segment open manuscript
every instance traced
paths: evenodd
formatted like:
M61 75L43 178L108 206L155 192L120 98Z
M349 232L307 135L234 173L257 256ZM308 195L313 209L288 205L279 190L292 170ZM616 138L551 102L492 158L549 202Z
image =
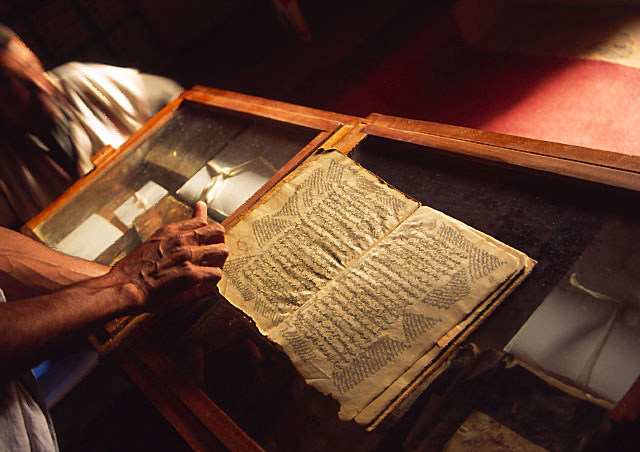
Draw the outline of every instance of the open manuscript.
M524 254L458 221L419 203L386 184L339 152L332 151L314 156L289 175L227 231L226 240L230 255L224 266L220 290L223 296L253 319L260 331L283 349L309 384L340 401L340 418L372 426L394 407L439 360L458 335L470 329L527 275L535 263Z

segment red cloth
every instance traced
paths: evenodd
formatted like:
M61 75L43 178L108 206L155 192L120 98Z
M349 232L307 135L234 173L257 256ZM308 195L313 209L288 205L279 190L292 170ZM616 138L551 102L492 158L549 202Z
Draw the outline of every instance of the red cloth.
M373 112L476 128L484 130L590 147L630 154L640 155L640 70L616 64L599 61L515 55L477 54L443 56L433 45L439 41L427 32L409 41L390 58L358 80L327 105L327 109L360 116Z

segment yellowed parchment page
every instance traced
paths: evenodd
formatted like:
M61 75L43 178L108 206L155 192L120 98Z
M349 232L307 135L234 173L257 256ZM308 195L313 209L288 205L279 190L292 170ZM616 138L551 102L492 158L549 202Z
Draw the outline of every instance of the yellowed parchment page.
M522 269L523 259L508 247L437 211L424 207L417 210L418 204L339 153L333 152L316 156L293 173L271 193L268 198L226 232L230 252L220 286L221 294L251 317L261 331L284 349L307 382L341 402L341 419L352 419L408 370L446 334Z
M457 338L467 330L482 319L480 317L492 310L499 304L523 281L533 268L535 261L527 258L523 270L519 273L515 274L498 289L479 305L465 318L442 337L438 341L433 347L422 356L396 380L359 412L354 419L357 423L368 426L368 429L372 429L401 402L427 378L436 371L443 362L442 355L446 348L455 346L450 343L457 342Z
M480 317L491 311L507 297L531 272L536 262L525 254L504 244L496 239L472 228L457 220L449 219L460 227L471 231L479 236L479 240L485 239L501 249L501 253L509 253L519 260L520 271L515 273L484 300L475 307L462 321L458 323L436 342L433 347L419 358L414 364L357 414L355 421L363 425L374 426L381 420L381 415L387 414L404 398L424 380L418 377L434 372L441 363L440 356L445 349L469 328L476 324Z
M262 333L270 337L270 331L298 309L318 291L391 231L418 208L418 203L400 192L392 188L339 152L330 152L312 157L275 188L268 198L227 231L226 241L230 254L223 269L223 277L219 285L222 295L252 318Z
M487 240L472 229L433 209L421 207L356 262L327 284L304 305L271 331L270 337L284 349L308 383L341 403L340 418L347 421L355 416L427 352L449 331L521 269L522 260L512 254L506 246L501 247Z

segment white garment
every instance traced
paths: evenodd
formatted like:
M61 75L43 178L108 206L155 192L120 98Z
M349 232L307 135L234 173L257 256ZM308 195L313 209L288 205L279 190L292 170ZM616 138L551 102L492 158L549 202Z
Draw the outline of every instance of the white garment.
M85 174L93 168L89 158L106 145L117 148L166 104L178 95L183 90L178 84L167 78L140 73L135 69L96 64L86 64L75 62L70 62L55 68L46 74L53 86L66 99L73 111L71 138L79 154L80 174Z
M73 62L57 67L46 74L58 93L65 100L68 119L68 130L60 133L60 139L70 140L75 151L78 174L82 176L93 168L89 158L107 145L118 147L166 104L179 95L183 88L168 78L139 73L138 70L97 64L85 64ZM50 156L42 142L23 134L23 137L0 137L0 225L7 227L16 227L19 223L26 222L58 197L74 180Z
M39 392L36 379L30 371L14 379L9 381L0 387L0 450L4 452L58 452L58 447L52 423L42 397ZM4 295L0 289L0 302L5 302Z

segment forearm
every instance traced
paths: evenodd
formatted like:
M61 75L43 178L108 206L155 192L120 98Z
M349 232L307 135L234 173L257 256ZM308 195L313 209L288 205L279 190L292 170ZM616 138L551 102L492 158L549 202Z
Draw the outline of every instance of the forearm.
M27 368L71 336L87 332L90 328L120 316L166 307L173 302L188 303L214 290L222 274L221 268L228 254L224 241L224 228L218 224L207 225L205 203L197 202L192 219L163 226L147 241L111 268L62 255L10 231L0 229L0 287L6 290L9 302L0 304L0 337L3 343L0 349L0 376L14 375L16 371ZM45 294L32 297L22 295L33 285L37 286L36 292Z
M0 336L4 345L0 348L0 369L9 376L36 363L50 351L67 340L79 334L85 334L93 327L130 312L138 303L139 295L135 287L123 277L111 273L100 277L87 280L46 295L22 300L15 302L0 303Z
M104 275L110 268L106 266L81 259L68 256L51 249L24 236L14 231L0 228L0 286L9 300L22 299L52 292L92 277Z

